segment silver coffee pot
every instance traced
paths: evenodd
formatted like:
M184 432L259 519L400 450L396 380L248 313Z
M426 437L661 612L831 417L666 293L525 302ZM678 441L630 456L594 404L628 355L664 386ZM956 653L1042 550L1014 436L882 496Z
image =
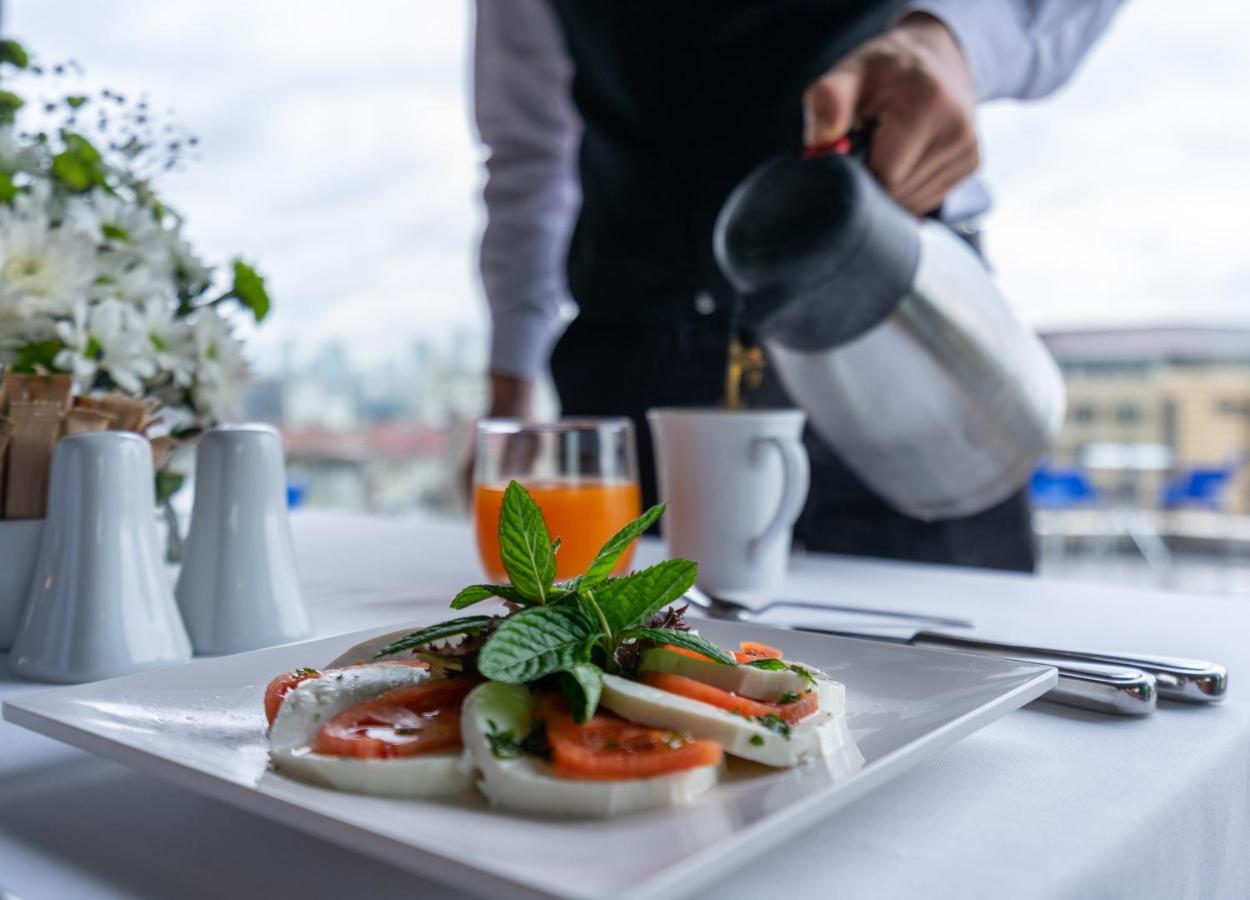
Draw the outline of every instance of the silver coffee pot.
M1065 393L1058 367L1035 333L1019 320L976 253L948 227L933 219L918 220L892 200L858 159L838 152L809 157L783 156L764 164L740 184L721 210L714 235L717 264L740 296L739 327L756 334L787 392L807 413L812 427L874 491L901 512L925 520L965 516L989 508L1021 488L1058 431L1064 415Z

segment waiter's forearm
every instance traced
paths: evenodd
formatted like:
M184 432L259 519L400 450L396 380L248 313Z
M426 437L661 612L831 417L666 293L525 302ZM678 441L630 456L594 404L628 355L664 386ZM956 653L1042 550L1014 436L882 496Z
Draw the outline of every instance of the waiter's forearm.
M516 385L533 384L546 369L551 348L562 327L562 308L567 296L563 266L571 220L578 203L574 159L579 131L569 91L572 69L552 10L546 0L477 0L474 78L474 110L480 137L489 150L484 198L488 216L480 251L480 273L492 320L490 367L503 414L512 415L529 393Z

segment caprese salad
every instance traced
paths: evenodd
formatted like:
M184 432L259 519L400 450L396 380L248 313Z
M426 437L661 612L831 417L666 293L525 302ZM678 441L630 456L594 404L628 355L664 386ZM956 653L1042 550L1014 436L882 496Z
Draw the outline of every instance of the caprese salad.
M844 687L818 670L787 659L776 648L748 642L731 652L699 636L672 605L694 583L695 563L672 559L624 577L608 577L621 553L664 512L657 506L612 538L584 574L568 582L554 581L554 545L536 505L520 485L511 484L501 511L500 534L510 585L470 585L451 602L457 610L494 596L507 602L503 614L469 616L360 644L322 669L301 669L277 676L264 692L272 763L281 772L341 790L393 797L430 798L479 789L493 805L521 811L582 816L607 816L689 802L718 783L728 755L772 767L789 767L819 759L847 774L864 762L847 729Z

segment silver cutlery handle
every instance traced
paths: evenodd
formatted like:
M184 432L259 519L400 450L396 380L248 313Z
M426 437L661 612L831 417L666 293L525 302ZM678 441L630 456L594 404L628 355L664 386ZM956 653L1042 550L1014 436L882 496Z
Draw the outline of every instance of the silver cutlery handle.
M1058 661L1087 662L1138 669L1154 677L1159 695L1162 699L1194 703L1213 703L1224 699L1227 687L1227 670L1222 666L1211 662L1162 656L1074 651L995 642L920 631L912 640L912 644L973 652L980 650L1004 656L1022 655Z
M1057 685L1040 699L1048 702L1122 716L1144 716L1154 712L1157 704L1156 679L1150 674L1136 669L1092 663L1084 663L1025 656L1011 656L1020 661L1055 666L1058 672Z
M928 644L914 638L844 630L811 628L806 630L855 639L925 647L997 658L1007 658L1033 664L1052 666L1059 672L1056 686L1040 698L1048 702L1122 716L1144 716L1154 712L1157 704L1156 680L1153 675L1133 668L1049 657L1028 653L1003 652L1002 646L980 641L945 641L943 635L928 635L932 639Z

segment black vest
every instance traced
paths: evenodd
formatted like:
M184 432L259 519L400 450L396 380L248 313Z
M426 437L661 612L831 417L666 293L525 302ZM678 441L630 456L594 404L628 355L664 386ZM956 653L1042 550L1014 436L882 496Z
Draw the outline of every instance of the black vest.
M799 149L802 136L801 96L808 85L853 47L889 26L902 3L867 0L553 0L575 68L572 94L585 125L580 157L583 206L569 255L569 286L585 317L634 322L690 305L693 293L705 288L724 301L727 291L710 257L713 220L729 192L754 165L784 150Z

